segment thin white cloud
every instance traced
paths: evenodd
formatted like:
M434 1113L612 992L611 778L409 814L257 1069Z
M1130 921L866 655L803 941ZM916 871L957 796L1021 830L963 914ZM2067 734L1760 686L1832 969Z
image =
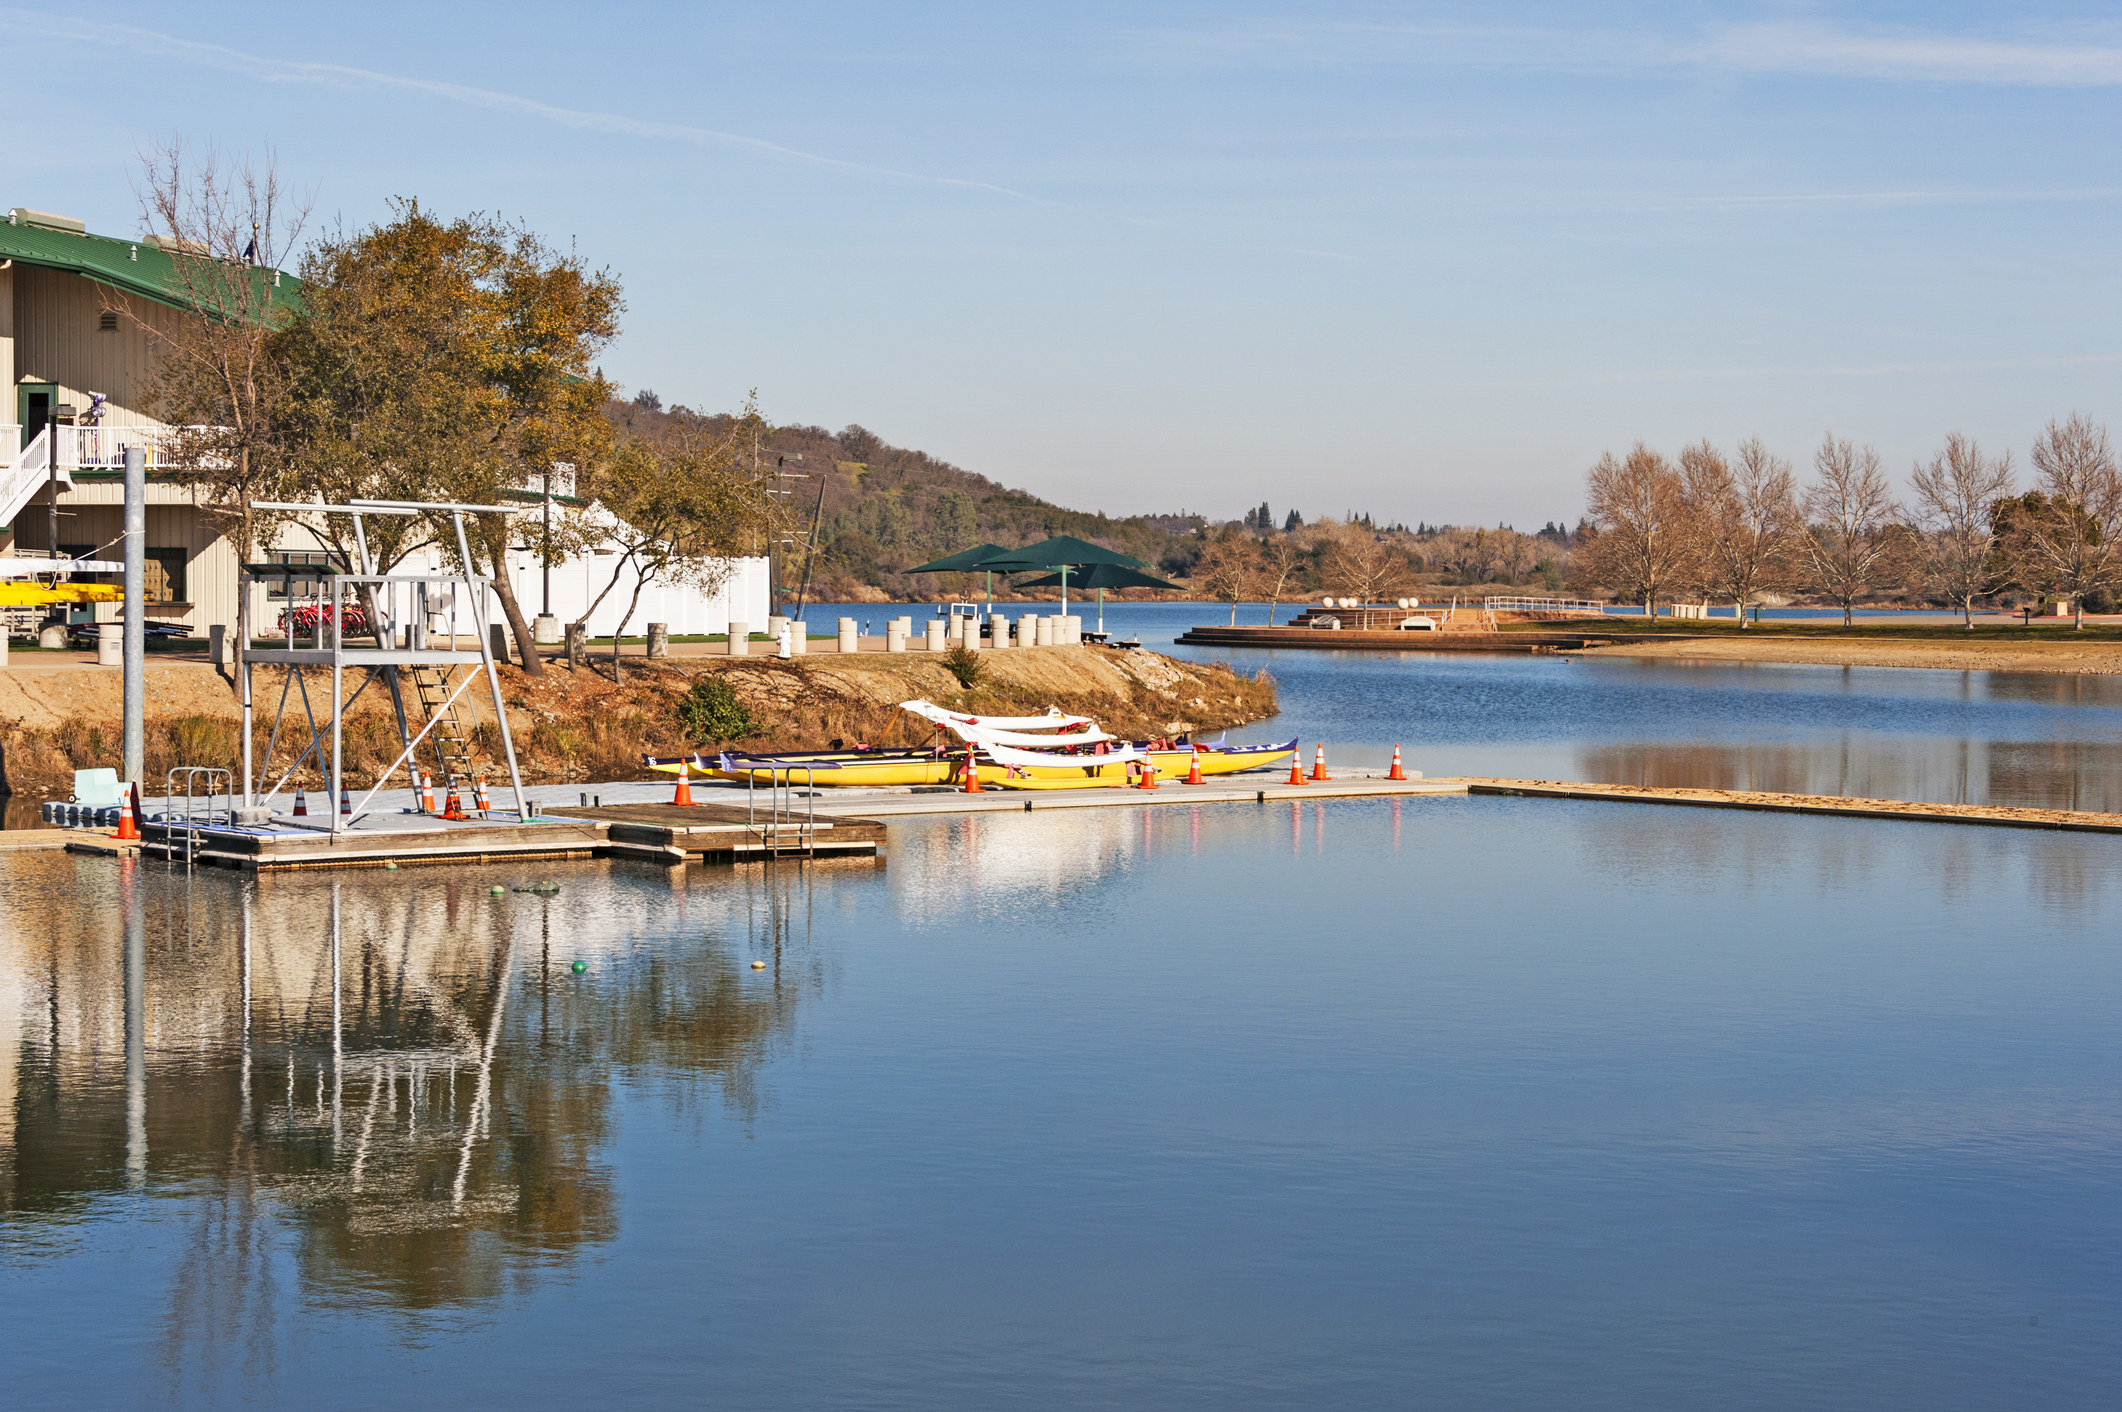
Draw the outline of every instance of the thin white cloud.
M1703 62L1726 69L1868 79L2027 86L2107 86L2122 84L2122 47L2094 42L2043 42L1898 31L1855 31L1811 24L1747 25L1724 32L1702 46Z
M1712 194L1664 198L1644 205L1645 210L1800 208L1844 206L1882 208L1976 205L2098 202L2122 199L2122 187L2046 190L1907 190L1798 193Z
M978 180L921 174L814 153L746 135L602 112L564 108L515 95L455 83L391 74L333 64L280 60L136 27L70 20L28 11L0 8L0 23L16 34L32 34L74 43L117 47L269 83L304 85L352 93L390 91L418 93L486 110L507 113L573 129L707 147L738 149L890 180L975 190L1041 204L1056 204L1013 188Z
M1191 30L1145 29L1133 35L1136 59L1278 67L1406 65L1629 75L1686 70L1993 85L2069 87L2122 85L2122 45L2111 28L2067 37L2028 38L1844 27L1806 22L1747 24L1689 34L1512 26L1451 26L1273 20Z

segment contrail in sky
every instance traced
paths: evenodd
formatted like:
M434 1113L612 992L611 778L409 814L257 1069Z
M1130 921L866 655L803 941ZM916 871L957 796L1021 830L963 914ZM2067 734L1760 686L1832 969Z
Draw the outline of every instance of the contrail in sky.
M333 64L280 60L136 27L59 19L34 12L0 8L0 22L16 33L123 48L272 83L298 84L347 92L399 91L420 93L479 108L513 114L579 130L713 147L746 149L781 158L888 179L980 191L1040 204L1055 204L1043 198L990 182L916 173L812 153L750 136L694 126L640 119L618 114L564 108L515 95L456 83L397 75Z

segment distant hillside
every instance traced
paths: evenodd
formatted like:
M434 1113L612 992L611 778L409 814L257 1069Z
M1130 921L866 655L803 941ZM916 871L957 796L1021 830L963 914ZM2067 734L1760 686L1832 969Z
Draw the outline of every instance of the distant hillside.
M1203 516L1179 514L1119 518L1064 508L917 451L894 447L857 425L835 434L815 425L779 428L766 452L787 470L810 478L790 482L803 533L808 531L822 485L818 556L810 596L821 601L930 596L968 588L979 576L904 575L904 569L986 541L1014 547L1057 535L1069 535L1116 548L1173 575L1186 574L1200 554ZM722 419L699 416L682 407L665 408L649 392L633 400L611 404L611 416L618 425L647 435L675 429L689 419L711 426Z

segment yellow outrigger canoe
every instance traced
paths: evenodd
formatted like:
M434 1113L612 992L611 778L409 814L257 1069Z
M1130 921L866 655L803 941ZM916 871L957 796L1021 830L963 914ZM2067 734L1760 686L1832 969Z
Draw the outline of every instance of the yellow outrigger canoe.
M775 781L845 787L962 785L968 751L963 746L781 752L766 754L732 752L684 757L643 757L648 768L659 772L769 784ZM1159 781L1187 778L1197 757L1203 777L1231 774L1280 764L1293 756L1297 742L1240 746L1192 745L1163 749L1137 748L1129 757L1115 758L1089 753L1052 756L1053 765L1000 765L976 746L972 752L981 787L1036 790L1123 787L1135 783L1143 766L1155 769ZM1011 759L1021 759L1023 752L1011 752Z

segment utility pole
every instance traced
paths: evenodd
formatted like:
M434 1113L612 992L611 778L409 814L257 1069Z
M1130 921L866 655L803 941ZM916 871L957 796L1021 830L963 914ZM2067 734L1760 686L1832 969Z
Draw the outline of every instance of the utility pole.
M144 770L144 654L145 632L144 549L146 533L145 506L145 456L142 447L127 447L124 451L124 512L122 664L123 683L122 730L123 779L138 784Z

